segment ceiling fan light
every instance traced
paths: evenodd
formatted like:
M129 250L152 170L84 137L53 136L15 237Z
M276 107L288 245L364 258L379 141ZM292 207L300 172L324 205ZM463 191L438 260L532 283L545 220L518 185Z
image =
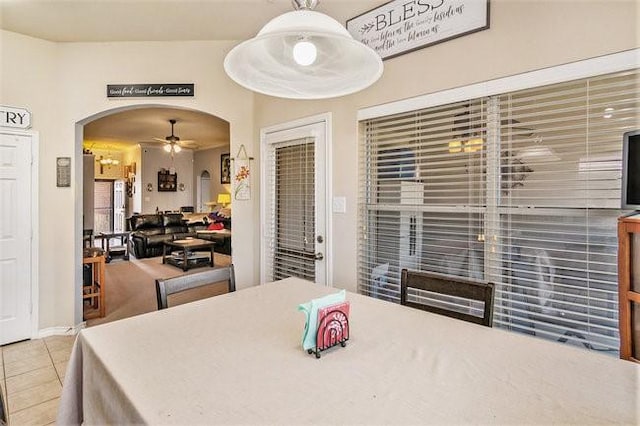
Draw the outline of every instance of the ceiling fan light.
M166 152L171 152L172 148L170 144L165 144L164 147L163 147Z
M182 149L179 145L175 144L174 146L173 144L173 149L175 153L179 153Z
M332 18L324 14L310 10L297 10L278 16L265 25L255 37L245 41L233 48L227 55L224 62L225 71L234 81L244 87L259 93L278 97L294 99L320 99L342 96L357 92L371 85L381 77L383 70L382 59L374 50L353 39L345 27ZM300 51L312 50L305 42L315 46L315 60L305 65L310 60L300 61Z

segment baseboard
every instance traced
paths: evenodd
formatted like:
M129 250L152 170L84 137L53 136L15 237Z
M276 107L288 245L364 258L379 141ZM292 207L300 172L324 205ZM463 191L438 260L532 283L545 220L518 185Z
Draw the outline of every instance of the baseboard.
M36 338L43 338L56 335L75 335L82 329L86 327L86 322L83 322L75 326L67 327L52 327L39 330Z

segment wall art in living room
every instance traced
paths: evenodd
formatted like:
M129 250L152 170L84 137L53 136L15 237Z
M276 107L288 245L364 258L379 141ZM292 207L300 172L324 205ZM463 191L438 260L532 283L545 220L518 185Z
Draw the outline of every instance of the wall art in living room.
M231 182L231 177L230 158L230 154L222 154L221 157L221 184L230 184Z

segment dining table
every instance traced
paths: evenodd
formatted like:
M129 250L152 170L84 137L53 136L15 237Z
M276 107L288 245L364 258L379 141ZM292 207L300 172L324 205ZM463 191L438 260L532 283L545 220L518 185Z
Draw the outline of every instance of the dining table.
M337 346L322 352L319 359L301 348L306 316L297 309L300 304L337 292L338 288L319 285L293 277L81 330L76 339L67 369L56 424L247 425L317 425L530 424L640 424L640 365L616 357L495 327L487 327L349 292L349 337L345 347Z

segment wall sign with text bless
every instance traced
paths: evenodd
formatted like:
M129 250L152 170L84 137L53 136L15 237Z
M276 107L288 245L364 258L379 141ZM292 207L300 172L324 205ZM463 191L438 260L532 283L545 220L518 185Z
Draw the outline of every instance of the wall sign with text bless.
M425 47L489 28L489 0L395 0L347 21L347 29L354 38L376 51L384 60Z
M115 84L113 85L107 85L107 98L138 97L194 97L194 84Z

